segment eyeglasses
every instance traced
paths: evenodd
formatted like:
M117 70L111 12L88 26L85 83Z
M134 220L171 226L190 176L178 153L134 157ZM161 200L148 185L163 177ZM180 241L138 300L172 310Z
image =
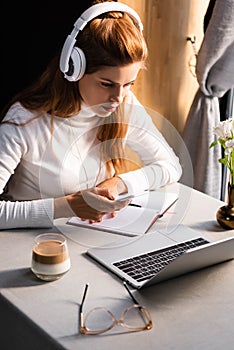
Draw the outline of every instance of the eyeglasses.
M108 331L114 327L114 326L119 325L132 331L137 331L150 330L153 326L151 317L149 313L144 306L140 305L137 301L133 295L125 282L123 282L124 287L125 287L134 303L134 304L129 307L124 309L119 320L117 320L110 310L103 307L97 307L89 311L84 320L83 315L83 307L89 285L86 283L83 296L80 306L79 314L80 328L80 333L86 335L94 335L103 333Z

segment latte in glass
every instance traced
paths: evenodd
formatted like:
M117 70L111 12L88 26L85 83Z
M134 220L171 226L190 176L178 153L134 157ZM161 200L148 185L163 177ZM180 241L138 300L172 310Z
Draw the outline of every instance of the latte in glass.
M32 271L39 279L47 281L52 281L60 278L69 270L71 266L69 254L66 239L63 235L55 233L44 233L46 234L41 234L35 238L35 243L32 251L31 268Z

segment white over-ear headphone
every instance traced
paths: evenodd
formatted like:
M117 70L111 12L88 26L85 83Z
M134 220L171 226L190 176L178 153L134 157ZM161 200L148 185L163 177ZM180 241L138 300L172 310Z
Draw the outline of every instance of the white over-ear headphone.
M60 61L60 70L64 73L64 77L69 81L76 81L81 79L85 72L86 66L86 61L84 52L78 47L74 46L76 42L76 38L79 32L82 31L87 24L89 22L96 17L104 13L113 11L120 12L125 12L130 15L135 19L138 24L141 31L143 30L143 26L140 18L136 12L131 8L125 4L112 1L112 2L97 3L86 10L81 15L77 20L74 25L73 31L67 37L61 52Z

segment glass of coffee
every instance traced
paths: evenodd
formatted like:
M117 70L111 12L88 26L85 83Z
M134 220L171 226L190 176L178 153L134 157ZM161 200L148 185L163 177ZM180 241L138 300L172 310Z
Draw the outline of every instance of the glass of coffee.
M32 251L31 268L32 272L40 279L46 281L51 281L56 280L63 276L71 267L70 259L68 250L66 238L62 234L56 233L45 233L38 235L35 239L35 243Z

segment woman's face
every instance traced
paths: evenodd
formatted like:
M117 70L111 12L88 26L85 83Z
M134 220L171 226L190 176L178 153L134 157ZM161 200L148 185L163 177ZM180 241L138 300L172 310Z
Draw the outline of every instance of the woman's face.
M80 79L79 84L79 89L81 97L84 102L87 106L91 107L96 114L101 117L106 117L115 111L118 106L123 100L127 94L137 77L139 71L141 67L141 62L137 62L124 66L116 66L112 67L106 66L102 68L96 72L91 74L86 74Z

